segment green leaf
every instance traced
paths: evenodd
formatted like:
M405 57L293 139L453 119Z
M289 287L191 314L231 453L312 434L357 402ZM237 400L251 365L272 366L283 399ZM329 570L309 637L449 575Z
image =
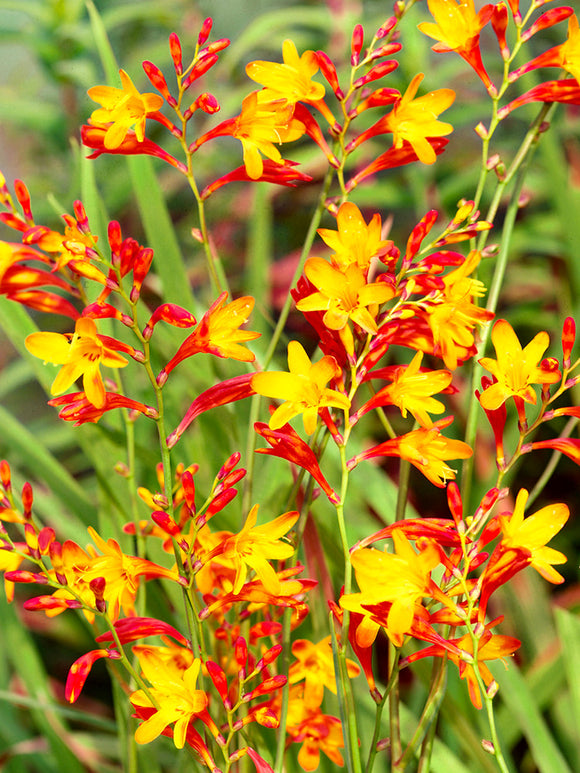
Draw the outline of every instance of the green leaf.
M489 664L494 676L499 685L501 697L508 709L512 722L517 722L530 747L534 761L540 773L572 773L571 769L560 751L550 730L543 718L535 696L530 689L522 672L516 667L514 663L510 663L507 669L501 665Z

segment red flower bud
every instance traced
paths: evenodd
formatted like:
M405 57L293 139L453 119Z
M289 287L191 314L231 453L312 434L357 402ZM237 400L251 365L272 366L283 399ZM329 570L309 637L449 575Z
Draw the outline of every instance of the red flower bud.
M213 20L210 16L204 20L198 38L198 45L201 46L206 42L210 34L213 24Z
M182 61L182 51L179 38L176 33L172 32L169 37L169 44L171 56L173 60L176 73L178 76L182 74L183 70Z
M358 65L360 61L360 55L364 41L364 31L361 24L357 24L354 29L351 40L351 65L354 67Z

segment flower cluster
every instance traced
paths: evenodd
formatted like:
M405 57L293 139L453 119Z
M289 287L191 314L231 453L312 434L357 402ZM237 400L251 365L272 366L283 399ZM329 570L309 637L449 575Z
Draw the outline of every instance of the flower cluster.
M454 104L455 92L446 87L418 96L424 76L415 73L403 93L382 83L397 67L399 21L414 2L400 3L366 46L364 29L357 23L350 40L350 78L325 51L299 50L289 38L282 45L282 62L250 61L245 73L258 87L242 99L238 113L197 134L195 117L216 115L221 104L201 87L229 40L209 41L212 19L204 21L188 66L177 34L170 34L171 80L151 61L142 64L155 93L141 93L125 70L120 70L121 87L94 85L87 93L97 105L80 134L93 160L104 154L153 156L183 175L197 204L199 227L192 232L205 253L212 290L209 305L193 312L160 295L155 254L109 221L105 240L92 231L84 205L78 200L59 231L35 221L27 187L16 180L13 195L0 177L0 222L19 234L19 242L0 242L0 295L27 308L65 318L65 332L35 330L21 342L31 356L61 369L45 383L62 420L76 424L103 422L103 431L125 432L128 459L114 468L127 481L129 506L118 505L124 523L111 537L90 525L88 545L67 539L59 522L38 516L29 482L16 494L8 461L0 462L0 563L8 599L14 600L16 583L42 586L44 594L27 598L23 607L53 617L69 609L81 610L96 644L71 665L64 694L76 702L97 660L114 661L116 677L122 667L128 713L138 720L133 740L141 746L167 735L178 750L188 747L212 772L228 771L243 757L261 773L272 771L267 749L277 747L276 769L282 770L287 746L305 771L317 770L323 753L335 765L361 771L355 692L365 680L378 715L367 770L383 747L378 736L384 702L390 701L391 769L400 771L421 752L422 726L403 751L399 735L398 672L427 657L457 667L475 707L489 710L497 687L487 663L516 653L520 640L495 632L504 617L494 616L498 590L528 566L556 584L566 557L548 544L570 517L566 504L548 504L526 517L527 490L511 495L505 478L525 454L550 448L580 464L580 440L552 435L552 419L580 416L580 408L555 404L578 383L574 321L564 322L561 358L545 357L551 338L542 330L524 348L509 321L495 318L496 295L489 297L480 270L495 262L497 249L486 246L502 192L545 127L540 122L510 168L489 159L490 142L504 117L529 102L580 104L578 21L571 8L552 9L532 21L538 2L522 15L517 0L485 5L476 13L473 0L428 0L433 21L419 24L438 52L454 51L476 72L493 104L490 124L477 126L484 160L475 197L462 199L449 222L431 208L412 229L403 248L396 245L380 212L362 211L351 199L354 189L379 172L412 163L432 165L444 150L454 127L438 118ZM280 145L311 140L327 173L293 286L265 354L247 324L257 302L251 295L232 294L205 217L206 200L233 181L294 186L314 179L281 153ZM399 482L397 510L378 532L353 541L347 525L359 517L349 498L349 485L379 465ZM251 397L248 439L240 439L242 422L224 428L248 453L233 452L210 481L203 441L187 445L212 409L244 412ZM472 509L469 488L478 414L490 422L498 474L485 482L483 499ZM290 464L289 487L260 505L254 502L254 451ZM242 143L242 165L200 185L197 154L229 137ZM445 490L450 517L405 517L410 478L416 486ZM513 61L533 35L568 19L568 39L513 71ZM286 371L275 357L292 302L314 337L313 353L299 340L288 341ZM157 433L159 451L154 488L137 461L135 422ZM501 85L494 83L483 63L480 34L489 23L497 39L504 71ZM541 84L499 104L526 72L558 66L571 77ZM318 500L333 512L337 541L329 547L319 532ZM501 191L484 216L480 209L493 166ZM373 661L379 635L389 642L389 663L380 670ZM144 583L156 582L165 604L148 605ZM209 362L213 381L200 392L194 374ZM460 392L470 404L466 433L450 411L464 415ZM435 675L424 716L439 708ZM507 771L496 735L491 748L501 771ZM505 433L512 401L518 428ZM223 360L233 361L238 374L223 377ZM496 357L484 353L489 330ZM463 462L462 492L454 482ZM147 137L154 122L160 143ZM333 221L319 228L323 212ZM540 426L551 436L536 439Z

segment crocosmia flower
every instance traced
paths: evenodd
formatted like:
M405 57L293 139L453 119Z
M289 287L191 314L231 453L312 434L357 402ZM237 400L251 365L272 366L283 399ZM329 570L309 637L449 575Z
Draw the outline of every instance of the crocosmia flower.
M475 11L474 0L428 0L428 7L436 23L426 22L417 25L422 32L438 41L433 50L442 52L451 50L455 51L471 65L486 86L490 86L491 82L483 65L479 45L480 32L490 19L494 8L492 4L484 5L479 12Z
M451 124L438 121L438 115L449 107L455 99L455 92L451 89L437 89L421 97L415 98L419 86L424 76L420 73L414 77L403 96L394 106L391 112L385 119L384 131L392 131L395 149L400 149L405 141L409 142L421 162L428 164L434 163L436 159L436 154L428 138L440 137L451 133L453 129Z
M500 550L519 549L524 549L530 552L530 565L535 569L548 581L557 584L563 582L564 578L553 568L553 564L564 564L567 559L563 553L547 546L552 537L560 531L569 517L569 508L564 504L560 503L546 506L534 514L524 518L524 510L528 497L528 492L523 488L518 494L512 515L500 515L498 519L503 536L499 546Z
M115 149L122 143L130 128L134 127L136 138L141 143L144 139L145 124L147 116L157 111L162 107L164 100L160 95L153 93L141 94L135 87L131 79L124 70L119 71L122 85L122 89L106 86L96 86L89 89L88 94L90 98L102 106L93 112L90 118L92 124L98 126L110 125L107 130L104 140L105 149Z
M347 410L350 406L350 401L346 395L326 387L331 379L340 375L340 368L334 357L326 355L313 364L300 343L292 340L288 347L288 358L289 372L266 372L254 374L251 380L251 386L259 394L273 398L285 400L284 404L278 407L271 417L269 424L271 429L278 429L283 426L296 415L303 414L304 427L307 434L312 434L316 427L319 409L327 407L334 407Z
M342 269L355 262L363 271L367 272L372 258L381 255L392 243L381 238L382 225L380 215L375 213L368 225L357 206L351 202L345 202L340 207L337 214L337 231L324 228L318 229L318 233L324 241L334 252L331 257L333 264Z
M26 338L25 345L29 352L42 360L63 366L51 386L51 393L55 396L66 391L79 377L83 375L83 385L88 401L98 408L102 408L105 403L105 390L100 370L101 364L107 367L119 368L127 365L127 360L107 345L97 333L97 327L92 319L84 317L77 320L74 334L61 334L49 332L33 333Z
M511 325L505 320L498 320L494 325L491 336L497 355L497 360L485 357L480 360L480 364L496 378L496 382L483 391L480 397L481 406L487 410L497 409L511 396L536 405L537 397L532 385L554 383L560 380L561 373L538 364L549 344L549 335L544 331L539 332L530 343L523 349Z
M305 274L318 291L300 300L297 304L297 309L304 311L325 311L323 322L329 329L338 331L348 353L354 353L354 342L348 323L350 319L366 332L372 334L377 332L376 316L380 305L394 297L394 289L384 282L367 283L363 271L356 262L341 270L334 267L324 259L313 257L305 263Z
M197 657L186 670L179 674L174 667L156 653L154 648L144 648L138 652L139 661L145 677L151 685L148 696L142 689L131 694L131 703L135 706L155 708L155 710L136 730L135 739L138 744L148 743L156 738L170 725L174 722L173 737L175 746L180 749L184 747L189 723L200 715L207 715L208 697L204 691L197 688L197 681L201 667L201 661ZM153 706L150 696L155 700L157 705Z
M278 99L283 96L290 104L298 101L315 102L323 98L325 94L325 86L312 80L319 68L317 54L313 51L305 51L300 57L293 41L288 39L283 42L283 64L264 61L252 61L246 67L246 73L251 79L265 87L264 98L271 99Z

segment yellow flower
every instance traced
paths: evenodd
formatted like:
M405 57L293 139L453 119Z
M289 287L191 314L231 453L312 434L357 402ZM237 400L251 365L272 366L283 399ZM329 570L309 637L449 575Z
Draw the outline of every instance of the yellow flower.
M458 50L468 47L472 39L480 34L482 28L488 19L482 23L484 16L476 14L473 0L435 0L428 0L428 7L436 23L425 22L418 25L419 30L425 34L444 44L449 49Z
M127 365L127 360L103 342L98 334L95 322L89 318L81 317L76 321L74 334L61 334L49 332L40 332L29 335L25 341L25 346L30 353L46 362L63 365L51 387L51 394L56 395L63 393L82 375L84 388L88 401L99 409L105 405L105 390L99 368L100 364L108 367L119 368Z
M318 233L324 241L333 251L331 258L336 266L343 269L352 263L357 263L362 270L367 272L372 258L379 255L387 247L393 243L381 239L381 219L379 214L375 214L367 225L358 207L350 202L344 202L339 209L337 216L338 231L324 228L318 229Z
M252 61L246 67L246 73L251 79L265 87L262 99L277 99L283 96L289 103L294 104L299 101L314 102L322 99L326 93L323 85L312 80L312 76L318 71L319 67L317 57L314 51L305 51L299 58L296 46L292 40L288 39L283 42L283 64L264 61Z
M392 131L395 149L401 148L405 140L410 143L421 162L428 164L434 163L436 159L436 153L427 138L444 136L452 132L453 128L451 124L441 122L437 120L438 115L449 107L455 99L455 92L450 89L438 89L414 100L416 92L424 76L422 72L414 77L402 98L396 103L392 111L386 116L383 131Z
M336 694L336 682L331 639L330 635L315 644L305 639L296 640L292 646L292 653L298 660L289 667L289 684L295 684L304 678L304 704L307 709L317 708L322 704L325 685L332 692ZM347 658L347 668L349 677L357 676L360 671L359 667L352 661Z
M538 366L538 362L542 357L549 344L549 335L544 331L539 332L530 343L523 349L511 325L505 320L498 320L494 325L491 336L497 355L497 360L485 357L479 360L480 364L496 378L497 382L485 389L480 398L481 406L487 410L495 410L511 397L515 397L532 404L536 404L537 396L531 384L544 384L557 382L561 377L560 372Z
M227 537L211 550L205 560L217 559L226 561L228 566L233 565L236 571L232 592L237 595L247 580L248 567L254 570L268 593L276 595L280 592L281 586L280 580L270 563L269 559L283 560L291 557L295 549L287 542L280 540L297 520L300 514L295 511L288 512L269 522L260 526L256 526L258 505L254 505L250 511L243 527L239 533Z
M252 179L257 179L263 174L263 163L260 153L276 163L282 163L282 156L273 143L279 144L296 140L304 134L305 128L301 122L293 118L294 107L283 100L264 102L258 98L258 92L253 92L243 100L241 113L234 121L232 133L242 144L244 162L248 176Z
M324 259L314 257L306 261L305 268L305 275L319 291L300 300L297 304L297 309L304 312L309 311L326 310L322 321L329 329L338 331L348 353L352 354L354 350L353 334L347 326L350 319L368 333L374 335L377 331L376 317L379 305L393 298L394 289L384 282L367 283L364 273L357 263L353 263L344 269L335 268Z
M569 518L569 508L564 504L560 503L546 506L531 516L524 518L524 511L528 496L527 490L521 489L518 494L512 516L506 515L498 517L503 536L500 544L503 549L524 549L529 551L531 555L531 566L537 571L548 581L554 583L560 583L565 580L551 565L565 563L568 558L562 553L545 545L560 531Z
M201 666L200 658L195 658L190 666L182 672L175 668L174 664L156 652L156 647L143 647L138 650L137 654L144 676L151 685L148 692L158 705L153 706L150 698L142 689L131 694L130 701L135 707L154 708L153 713L139 725L135 733L135 741L140 744L148 743L155 739L170 725L174 722L173 740L176 747L180 749L184 748L188 726L198 715L206 713L209 698L204 691L196 688Z
M421 373L420 369L423 353L417 352L408 366L396 368L392 383L380 391L372 398L373 402L383 402L383 398L388 398L390 403L399 407L404 418L408 410L423 427L431 428L433 423L428 413L440 414L444 411L445 405L431 396L440 392L451 384L452 374L445 370L433 371Z
M357 630L357 643L361 646L369 646L375 638L379 625L371 616L365 607L388 603L388 609L384 618L384 627L391 641L398 647L402 646L405 635L410 632L417 607L423 597L433 597L452 607L452 602L448 600L431 579L431 572L440 562L439 553L433 542L428 542L425 548L417 553L401 529L393 529L392 535L394 552L382 552L372 548L354 550L350 557L361 593L346 594L339 601L343 608L365 615Z
M477 325L481 325L493 318L494 314L473 303L473 298L484 296L485 288L481 282L469 276L477 267L482 255L474 250L468 256L463 264L443 278L444 287L441 293L427 309L427 321L432 332L435 349L435 353L442 357L448 369L454 370L457 366L459 357L465 358L475 343L473 331Z
M107 130L104 140L105 148L111 150L119 147L125 138L130 128L134 126L136 138L141 143L144 139L145 126L147 115L156 112L162 107L164 100L160 95L153 93L141 94L135 87L131 79L124 70L119 71L122 85L122 89L106 86L96 86L89 89L88 94L91 99L103 106L93 112L90 118L91 123L98 126L104 126L111 124Z
M340 375L341 371L334 357L327 355L317 362L313 364L300 343L292 340L288 347L288 358L289 372L268 372L258 373L251 377L251 386L256 392L265 396L285 400L284 404L278 407L270 418L269 427L277 430L298 414L303 414L304 427L307 434L312 434L316 427L319 409L330 406L345 409L350 408L350 401L346 395L325 387L331 379Z

